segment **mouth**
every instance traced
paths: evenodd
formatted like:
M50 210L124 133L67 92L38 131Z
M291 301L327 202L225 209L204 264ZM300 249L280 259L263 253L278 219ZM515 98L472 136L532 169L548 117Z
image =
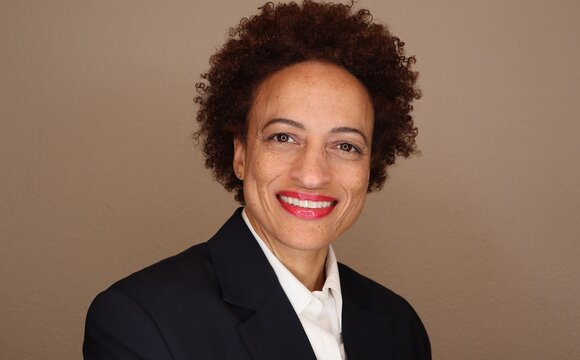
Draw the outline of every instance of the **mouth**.
M303 219L319 219L328 215L333 211L338 201L333 198L325 196L284 191L277 194L276 196L282 207L291 214Z

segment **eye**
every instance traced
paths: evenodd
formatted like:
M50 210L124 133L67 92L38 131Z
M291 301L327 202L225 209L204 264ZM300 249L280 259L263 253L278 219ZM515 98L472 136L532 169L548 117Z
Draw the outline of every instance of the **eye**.
M287 143L292 143L296 141L289 135L285 133L279 133L271 136L270 139L274 140L278 142Z
M351 144L347 143L341 143L337 145L337 148L343 151L348 152L360 153L360 150L355 146Z

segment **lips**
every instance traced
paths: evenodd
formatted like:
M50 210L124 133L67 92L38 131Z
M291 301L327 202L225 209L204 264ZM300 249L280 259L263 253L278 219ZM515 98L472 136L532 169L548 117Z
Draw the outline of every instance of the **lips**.
M283 191L277 194L277 198L283 208L290 213L300 218L307 219L318 219L326 216L332 212L337 204L337 200L330 197L318 195Z

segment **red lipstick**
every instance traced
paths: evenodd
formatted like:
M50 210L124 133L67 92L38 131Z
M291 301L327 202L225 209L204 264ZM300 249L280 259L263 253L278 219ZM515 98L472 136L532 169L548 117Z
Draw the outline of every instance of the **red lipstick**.
M318 219L328 215L333 211L337 203L336 199L331 197L320 195L284 191L277 194L277 198L283 208L291 214L303 219ZM322 204L324 207L307 207L308 204L304 204L305 201L318 203L325 202L330 204ZM297 202L303 202L303 204L297 204Z

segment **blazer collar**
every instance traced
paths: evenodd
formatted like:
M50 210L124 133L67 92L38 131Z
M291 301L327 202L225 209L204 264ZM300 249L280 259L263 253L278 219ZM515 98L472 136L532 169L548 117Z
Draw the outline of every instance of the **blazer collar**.
M241 214L243 208L239 208L214 236L208 242L209 253L214 265L215 270L223 292L223 299L231 304L254 310L259 309L270 293L275 289L278 282L275 274L250 231L243 220Z
M252 314L242 321L238 328L241 336L254 359L259 360L277 359L286 360L300 359L315 360L315 356L299 319L282 289L274 272L256 241L241 216L242 208L239 208L208 243L209 254L213 262L216 274L221 287L224 301L232 305L252 310Z
M368 360L377 359L393 359L393 353L394 349L391 340L393 338L392 329L388 325L390 321L387 316L372 310L369 305L374 301L374 297L367 287L365 282L360 275L342 264L339 264L339 270L342 288L343 302L343 311L342 315L343 327L343 332L342 332L346 355L349 360L362 359Z

